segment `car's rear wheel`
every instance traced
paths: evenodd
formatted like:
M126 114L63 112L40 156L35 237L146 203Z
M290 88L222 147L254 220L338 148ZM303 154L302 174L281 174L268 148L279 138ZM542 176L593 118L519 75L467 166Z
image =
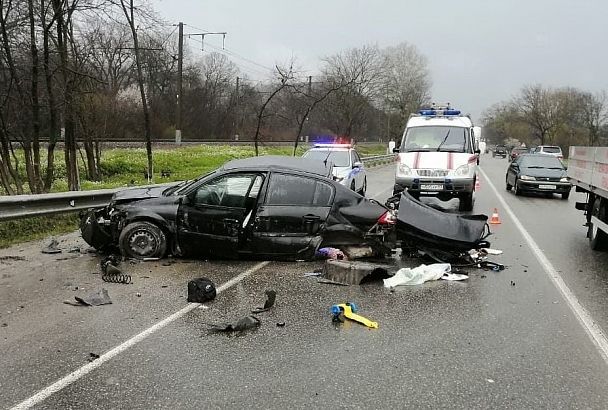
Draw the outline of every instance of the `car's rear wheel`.
M459 199L460 200L459 207L459 211L472 211L473 209L473 192L469 193L461 194L461 195Z
M589 222L588 235L590 243L590 247L594 250L604 250L608 248L608 234L604 232L592 223L594 222ZM606 221L606 207L601 198L596 198L591 211L591 215L594 216L603 221Z
M164 232L157 226L151 222L141 221L131 223L123 229L119 237L119 244L121 251L124 256L137 259L150 258L159 258L165 255L167 247L167 241Z

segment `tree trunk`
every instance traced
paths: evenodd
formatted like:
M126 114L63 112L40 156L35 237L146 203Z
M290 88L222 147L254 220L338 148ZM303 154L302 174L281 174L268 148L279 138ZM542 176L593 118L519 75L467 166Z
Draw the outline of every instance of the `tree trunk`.
M51 188L54 178L54 154L57 141L59 134L57 115L57 108L55 96L55 91L53 85L53 74L50 65L50 58L49 43L50 31L52 27L52 23L49 25L46 24L45 13L41 13L41 21L43 28L43 65L48 103L49 117L49 143L47 149L47 166L44 181L44 191L48 192ZM41 0L41 9L45 11L45 1Z
M144 83L143 73L142 69L137 31L135 21L133 0L129 0L129 7L125 5L124 0L121 1L122 8L131 30L134 46L137 80L139 87L142 105L144 121L145 137L147 157L148 167L147 174L149 183L153 183L153 159L151 141L151 136L150 121L147 101Z
M28 0L28 10L30 29L30 47L32 63L31 72L31 94L32 116L32 145L33 157L32 169L33 175L29 178L34 181L32 193L41 193L43 189L40 166L40 147L39 143L40 129L40 108L38 90L39 62L38 49L36 43L36 29L34 17L34 11L33 0Z
M87 172L89 179L93 181L100 181L97 165L95 153L95 148L93 142L90 138L86 138L83 143L84 148L86 156Z

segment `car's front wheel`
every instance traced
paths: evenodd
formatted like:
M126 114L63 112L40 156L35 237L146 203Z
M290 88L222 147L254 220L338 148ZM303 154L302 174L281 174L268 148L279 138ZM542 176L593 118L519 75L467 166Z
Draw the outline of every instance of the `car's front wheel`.
M507 177L505 181L506 183L506 190L508 191L512 191L510 190L514 187L510 184L509 185L508 179Z
M142 221L130 223L123 229L119 237L119 245L123 256L137 259L150 258L159 258L164 256L167 248L167 240L163 231L156 225L150 222Z
M514 186L513 185L515 195L518 196L520 196L522 193L521 188L520 190L519 184L517 179L515 179Z
M473 209L473 203L474 201L473 196L473 192L469 193L465 193L460 196L459 211L472 211Z

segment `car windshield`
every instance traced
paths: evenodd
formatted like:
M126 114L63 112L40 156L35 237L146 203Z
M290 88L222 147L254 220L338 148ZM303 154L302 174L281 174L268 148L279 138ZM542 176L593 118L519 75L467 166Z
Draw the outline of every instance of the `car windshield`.
M184 181L174 186L167 188L163 193L164 196L176 195L180 195L186 191L197 182L211 174L215 172L208 173L194 179Z
M530 155L522 158L520 165L523 167L532 168L541 168L560 169L564 168L560 160L555 157L551 156L535 155Z
M403 152L428 151L463 152L467 151L467 145L468 129L464 127L444 126L423 126L419 127L412 127L408 128L405 137Z
M546 153L561 153L561 149L560 147L546 146L548 147L543 147L542 151Z
M310 159L323 161L327 160L337 167L345 167L350 166L350 158L349 151L343 150L311 150L307 152L302 156Z

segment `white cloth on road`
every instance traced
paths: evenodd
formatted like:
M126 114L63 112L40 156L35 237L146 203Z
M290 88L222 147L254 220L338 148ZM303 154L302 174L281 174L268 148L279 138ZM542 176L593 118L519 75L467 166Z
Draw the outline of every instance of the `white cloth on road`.
M415 268L403 268L396 272L396 274L390 278L384 280L384 287L389 288L405 285L418 285L428 281L440 279L444 274L451 272L451 265L446 263L438 263L436 264L427 265L423 264Z

